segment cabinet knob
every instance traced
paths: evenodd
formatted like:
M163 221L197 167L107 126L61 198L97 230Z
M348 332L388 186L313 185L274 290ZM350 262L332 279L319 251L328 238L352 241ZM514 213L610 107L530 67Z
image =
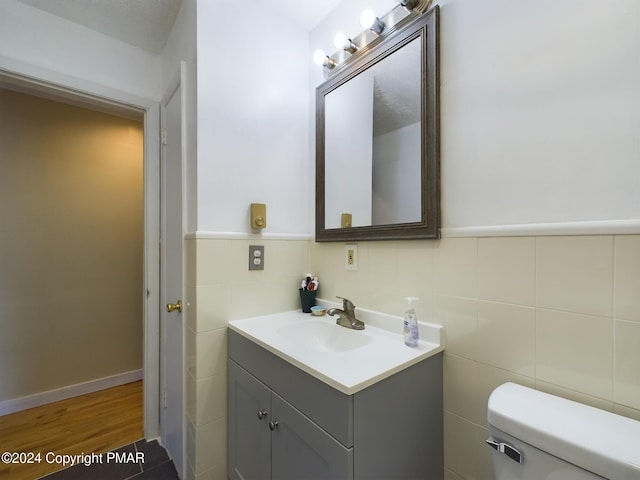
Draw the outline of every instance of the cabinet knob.
M270 420L269 425L270 430L274 431L279 426L279 422L277 421L271 421Z
M265 410L261 410L263 411L258 411L257 416L259 417L257 418L261 420L267 415L267 411Z

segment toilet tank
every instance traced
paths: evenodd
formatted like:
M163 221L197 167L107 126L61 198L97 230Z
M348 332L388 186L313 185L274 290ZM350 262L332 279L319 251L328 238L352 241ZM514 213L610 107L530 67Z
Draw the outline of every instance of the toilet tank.
M486 442L495 449L492 456L496 480L511 479L558 479L594 479L598 478L640 480L640 422L595 408L512 383L506 383L495 389L490 396L488 404L488 419L491 436Z

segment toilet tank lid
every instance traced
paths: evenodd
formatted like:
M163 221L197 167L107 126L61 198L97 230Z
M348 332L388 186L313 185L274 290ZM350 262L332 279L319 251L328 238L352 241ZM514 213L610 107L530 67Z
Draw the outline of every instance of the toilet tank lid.
M640 479L640 422L602 410L512 383L505 383L494 390L490 396L488 404L488 421L490 425L539 449L605 478L626 479Z

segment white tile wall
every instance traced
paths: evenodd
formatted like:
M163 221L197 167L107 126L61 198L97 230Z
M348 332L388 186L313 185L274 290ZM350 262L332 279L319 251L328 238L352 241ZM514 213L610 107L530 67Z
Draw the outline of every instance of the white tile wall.
M621 236L615 237L614 286L614 301L615 309L614 313L617 318L631 320L640 321L640 296L639 292L640 278L640 236Z
M478 298L491 301L527 306L535 306L535 239L530 237L520 238L478 238Z
M474 238L452 238L434 244L434 285L435 293L450 296L472 298L478 298L478 241Z
M299 304L298 290L301 279L308 269L309 241L259 240L189 239L185 249L187 312L186 328L187 384L187 440L188 478L196 480L226 480L227 394L227 322L234 319L295 309ZM265 245L265 269L261 271L248 271L248 249L251 244Z
M249 240L194 240L187 262L195 273L186 277L192 282L187 286L194 318L188 319L187 354L191 359L188 378L188 415L193 438L188 451L191 479L225 479L226 397L226 322L234 318L298 308L297 288L301 275L310 269L321 278L320 297L331 299L336 295L350 297L357 306L402 315L405 295L421 297L416 308L419 318L445 325L444 393L445 409L445 463L447 479L492 478L490 460L484 441L487 434L486 403L491 390L509 380L640 420L640 236L603 236L448 238L437 241L367 242L358 243L359 271L344 270L344 244L289 241L266 241L266 271L249 273L246 267Z
M486 364L531 377L535 375L535 330L535 308L501 303L478 301L478 312L477 360Z
M444 325L446 346L444 368L445 436L446 479L492 478L489 456L484 441L487 432L486 405L490 392L501 383L512 381L634 418L640 417L640 236L594 236L447 238L438 241L362 242L358 246L360 259L358 272L345 272L343 265L343 244L311 244L311 264L322 280L322 296L343 295L353 299L359 306L401 315L404 308L403 296L416 295L422 299L416 307L419 318Z
M584 236L582 237L544 237L536 239L536 272L537 306L544 308L611 317L613 304L613 236Z
M640 410L640 322L633 322L616 320L615 325L614 363L615 367L614 372L614 387L613 398L614 402Z
M428 318L436 319L439 324L444 326L444 330L445 344L447 352L471 359L477 358L478 343L477 340L477 320L478 300L455 297L436 295L434 301L434 314Z
M607 400L612 400L613 390L613 320L609 318L541 309L538 308L536 330L536 375L538 379Z

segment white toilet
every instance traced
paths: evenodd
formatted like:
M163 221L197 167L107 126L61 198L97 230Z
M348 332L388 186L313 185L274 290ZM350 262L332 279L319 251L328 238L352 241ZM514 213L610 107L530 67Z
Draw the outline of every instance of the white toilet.
M605 478L615 480L640 480L640 422L512 383L506 383L493 390L488 403L488 422L491 436L486 441L494 450L492 456L495 480L577 480Z

